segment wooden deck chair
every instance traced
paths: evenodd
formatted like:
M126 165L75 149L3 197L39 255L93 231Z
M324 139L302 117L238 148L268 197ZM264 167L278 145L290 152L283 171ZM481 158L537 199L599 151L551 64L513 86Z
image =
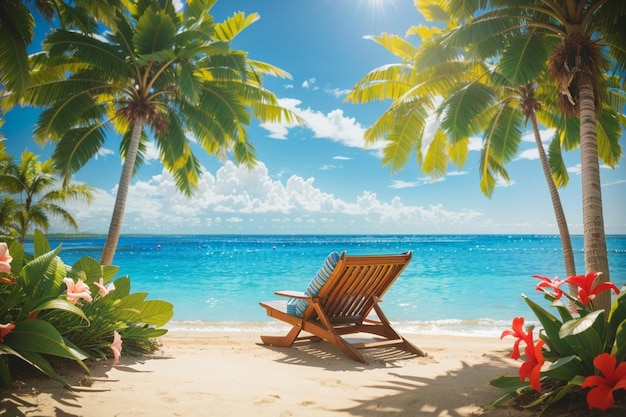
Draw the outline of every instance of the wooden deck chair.
M395 255L348 256L345 251L340 255L336 252L331 253L305 292L287 291L276 291L276 295L288 297L288 301L272 301L260 303L269 316L290 324L293 328L284 336L261 336L262 342L267 345L283 347L293 346L294 342L305 340L314 341L325 340L333 344L351 359L366 363L358 349L392 346L420 356L426 356L424 352L400 335L390 324L379 304L383 296L411 260L411 252ZM383 337L368 343L350 343L342 336L356 333L366 333ZM377 319L369 317L372 310L376 313ZM299 337L301 331L313 335Z

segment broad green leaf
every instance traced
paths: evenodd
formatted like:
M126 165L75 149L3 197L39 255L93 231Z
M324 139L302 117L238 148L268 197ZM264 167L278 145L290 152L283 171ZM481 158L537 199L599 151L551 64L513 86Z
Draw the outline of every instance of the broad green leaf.
M563 357L575 354L575 352L571 349L570 345L559 336L559 331L562 325L562 323L555 317L526 296L523 296L524 299L542 325L546 336L543 338L550 349L555 355Z
M571 335L576 335L581 333L585 331L591 327L595 321L602 313L603 316L604 310L597 310L581 318L573 319L563 324L559 332L559 337L564 338Z
M51 300L46 301L34 307L32 311L48 310L52 309L64 311L74 314L84 319L88 324L89 321L82 309L64 299L60 299L56 298Z
M39 285L41 280L48 273L51 264L55 259L61 247L59 247L53 251L48 252L37 257L25 265L20 274L21 282L27 292L33 292L33 286Z
M19 274L26 260L25 252L22 245L17 241L13 241L9 246L9 252L14 260L11 263L11 272L15 275Z
M69 384L65 383L48 362L39 354L35 352L25 351L21 352L6 345L0 343L0 356L11 355L19 358L36 369L45 374L49 377L62 383L67 387ZM10 373L4 357L0 357L0 376L2 380L7 386L10 385Z
M145 323L154 325L158 327L164 326L173 316L173 305L167 301L159 300L147 300L141 304L141 311L140 320Z
M83 276L84 282L90 285L95 281L97 281L103 276L102 267L100 263L96 260L88 256L84 256L72 265L72 270L82 271L84 275Z
M545 375L556 380L569 381L577 375L585 374L587 371L585 367L581 363L579 358L575 355L564 357L559 359L550 365L548 369L542 372Z
M34 250L34 256L37 257L41 256L51 251L48 241L43 233L39 229L35 229L33 238ZM58 253L59 249L55 252Z
M520 381L520 378L516 376L502 376L489 382L489 384L493 386L501 389L507 392L514 393L526 388L530 386L528 382Z
M77 359L69 350L58 331L49 323L42 320L34 319L20 322L16 324L14 329L9 334L5 336L5 344L21 352L27 351L43 353L75 360Z
M611 352L612 355L616 357L617 361L620 362L626 360L626 318L617 328L615 337Z

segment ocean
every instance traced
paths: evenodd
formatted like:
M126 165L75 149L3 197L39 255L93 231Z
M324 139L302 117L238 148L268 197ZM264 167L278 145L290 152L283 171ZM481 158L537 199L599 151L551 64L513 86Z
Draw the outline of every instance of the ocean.
M171 330L206 332L213 331L239 331L268 332L286 329L284 324L268 317L258 303L278 298L272 293L277 290L304 290L329 253L346 251L350 254L383 254L413 251L413 260L383 298L382 308L392 323L402 332L423 334L499 336L515 316L524 316L529 323L535 318L520 295L524 294L547 306L541 294L534 289L538 282L533 275L565 278L560 240L558 236L546 235L227 235L168 236L121 236L113 264L120 267L117 276L130 275L133 292L148 292L148 299L162 299L174 304L174 318L166 327ZM71 265L85 255L99 260L105 237L50 238L51 247L62 245L60 256L66 264ZM609 236L607 240L612 281L619 287L626 285L626 236ZM578 274L584 273L583 236L573 236L573 242Z

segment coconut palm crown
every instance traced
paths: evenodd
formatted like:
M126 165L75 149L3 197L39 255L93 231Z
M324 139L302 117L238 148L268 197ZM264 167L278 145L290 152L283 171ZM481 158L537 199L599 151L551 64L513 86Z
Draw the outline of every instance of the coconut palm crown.
M30 104L45 107L36 125L35 138L41 143L49 141L56 143L53 159L64 177L69 178L94 157L103 146L110 128L120 137L120 151L124 161L109 232L101 260L103 264L111 264L120 234L131 177L144 160L149 140L153 140L163 166L174 176L177 187L187 196L195 190L202 167L191 146L194 141L209 154L224 158L232 153L236 162L251 166L256 162L255 150L245 130L253 117L269 122L300 123L300 118L279 105L275 95L261 86L261 75L288 77L286 72L269 64L249 59L246 52L231 49L230 42L236 35L258 19L258 15L237 13L221 23L215 23L210 11L216 0L188 0L183 11L176 11L171 0L138 0L130 3L128 10L119 10L106 29L97 35L59 29L50 34L43 43L44 52L32 57L34 69L32 83L24 101Z

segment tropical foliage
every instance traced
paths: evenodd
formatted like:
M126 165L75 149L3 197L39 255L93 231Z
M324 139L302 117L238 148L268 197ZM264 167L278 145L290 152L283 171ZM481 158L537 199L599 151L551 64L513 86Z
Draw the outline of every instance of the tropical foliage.
M92 189L90 185L70 182L63 184L59 184L57 171L51 160L40 162L35 154L24 149L19 165L15 163L9 158L0 163L0 206L2 210L0 217L0 234L17 236L20 242L24 242L27 234L34 225L47 232L49 225L49 216L56 216L78 231L78 225L73 217L61 204L71 199L90 202L92 198Z
M65 265L59 256L62 247L51 249L47 240L41 232L36 231L34 238L34 255L26 254L21 243L14 240L0 241L0 381L7 386L11 384L11 358L22 360L50 377L63 382L47 358L55 356L75 361L88 371L84 361L89 358L104 359L113 355L113 364L117 364L124 340L124 350L132 354L150 351L155 347L153 339L163 335L168 331L162 327L172 318L173 308L170 303L158 300L146 300L147 293L130 293L130 277L114 277L119 268L112 266L101 266L97 260L87 257L82 258L71 266Z
M62 175L67 179L93 158L104 144L108 129L113 129L120 137L120 152L124 161L108 235L101 260L102 264L111 264L121 230L126 201L132 176L143 162L149 141L153 140L163 166L172 174L179 189L188 196L195 190L202 168L192 149L190 137L209 154L224 157L231 152L237 162L250 166L256 162L255 150L245 130L253 117L265 122L285 121L295 123L301 121L296 115L279 105L275 95L262 87L262 75L289 77L286 72L269 64L249 59L246 52L231 49L230 41L259 18L257 14L236 13L222 23L215 23L210 11L216 0L188 0L183 11L177 12L171 0L138 0L127 2L128 9L117 11L106 23L101 36L64 29L54 30L43 42L44 51L32 57L32 75L30 85L23 97L23 102L44 108L36 126L35 139L41 143L52 141L56 146L53 158ZM3 105L9 109L20 96L14 95L4 100Z
M579 119L579 134L576 143L580 146L583 211L584 252L586 270L602 272L601 279L610 282L610 276L604 226L599 168L599 157L610 167L615 167L622 154L619 138L606 135L603 129L606 123L599 123L602 113L612 105L619 115L612 116L624 125L623 111L625 103L624 82L626 78L626 37L624 32L626 24L626 2L603 0L565 0L556 2L551 0L493 0L485 2L465 2L463 7L458 7L458 2L445 0L445 10L450 11L460 25L446 40L446 44L467 48L480 58L516 64L513 69L520 72L538 70L524 56L531 60L534 51L527 47L530 37L537 37L547 52L547 59L540 62L539 69L547 71L552 85L556 90L555 101L557 108L564 117ZM611 298L606 294L600 297L598 307L608 310ZM440 3L434 0L430 4Z
M58 0L5 0L0 3L0 84L5 89L21 96L29 86L30 80L30 67L27 48L34 39L35 18L31 12L30 3L39 16L48 21L56 17L65 28L76 28L84 32L92 32L96 28L98 20L105 20L110 16L114 15L114 7L119 4L121 0L74 0L70 1Z
M564 280L552 279L542 276L534 276L540 280L536 287L558 312L554 315L524 295L526 302L539 321L538 337L535 341L532 327L524 328L524 317L513 318L512 329L503 331L502 337L512 336L515 340L511 356L515 360L522 358L520 346L524 345L524 361L520 368L518 377L504 376L492 381L492 385L503 389L506 393L492 404L498 406L508 402L515 397L524 396L533 398L523 403L523 408L547 407L556 403L566 395L577 390L585 390L588 408L598 410L612 409L618 399L626 399L626 302L626 287L620 292L614 284L597 280L599 273L591 273L584 275L573 276ZM603 309L596 309L593 304L601 293L613 291L617 294L607 317ZM573 297L559 288L565 283L577 286L579 296ZM569 302L562 302L565 297Z

